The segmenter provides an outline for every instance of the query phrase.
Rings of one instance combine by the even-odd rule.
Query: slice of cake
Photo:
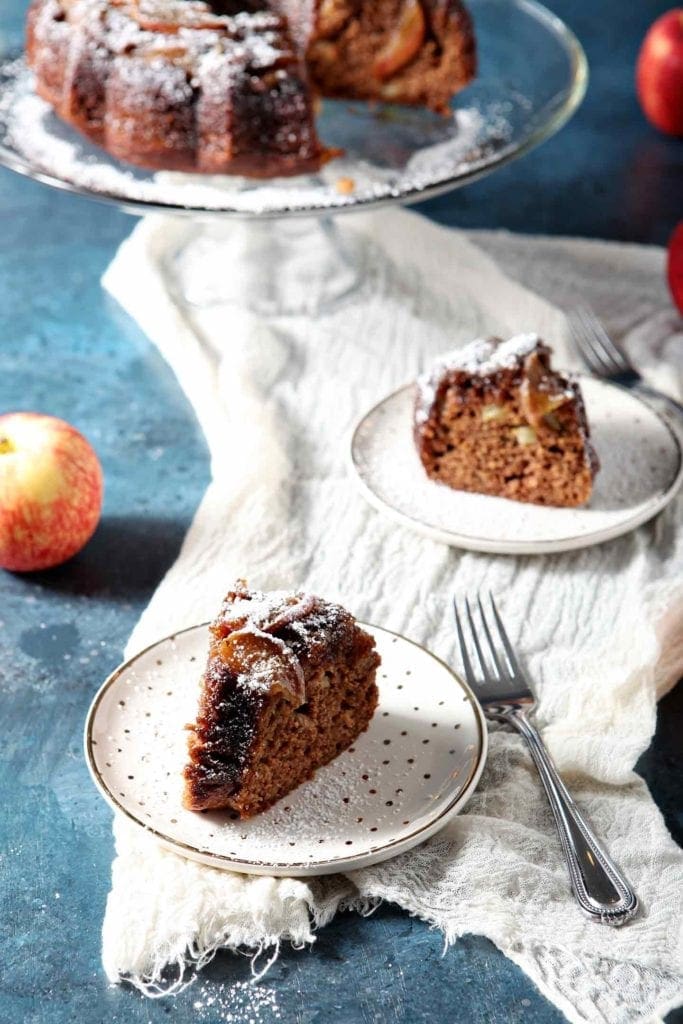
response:
[[[246,818],[263,811],[314,774],[316,770],[346,749],[368,726],[379,700],[375,677],[380,660],[373,638],[358,626],[352,615],[340,606],[303,593],[252,591],[240,580],[228,594],[212,626],[208,663],[202,679],[197,722],[190,727],[189,750],[190,760],[185,769],[184,805],[191,810],[227,808]]]
[[[435,364],[431,371],[417,381],[414,417],[414,438],[423,466],[430,477],[450,487],[544,505],[579,506],[588,501],[599,462],[589,439],[589,429],[579,385],[550,368],[550,350],[536,335],[528,334],[502,341],[498,339],[477,340]]]

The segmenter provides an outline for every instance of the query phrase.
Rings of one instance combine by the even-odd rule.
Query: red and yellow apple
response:
[[[683,221],[680,221],[669,240],[667,259],[667,277],[673,300],[683,316]]]
[[[0,415],[0,567],[21,572],[45,569],[62,563],[78,552],[92,536],[100,519],[103,491],[103,474],[98,458],[90,444],[76,429],[61,419],[36,413],[18,412]]]
[[[653,23],[644,40],[638,58],[636,76],[637,93],[643,110],[649,121],[662,132],[675,136],[683,136],[683,8],[679,7],[664,14]]]

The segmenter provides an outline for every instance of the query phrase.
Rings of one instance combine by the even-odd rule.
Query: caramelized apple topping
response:
[[[317,15],[317,32],[320,37],[328,37],[336,34],[340,32],[349,18],[350,12],[348,0],[322,0]]]
[[[315,41],[309,48],[309,59],[321,65],[333,66],[339,58],[339,49],[334,43],[327,40],[320,39]]]
[[[250,678],[252,686],[261,679],[264,689],[276,689],[292,699],[297,705],[303,702],[305,695],[305,688],[303,672],[300,664],[286,644],[276,637],[256,629],[248,627],[230,635],[219,642],[214,648],[223,662],[233,674]]]
[[[153,32],[161,32],[165,34],[176,34],[183,28],[206,30],[225,28],[227,19],[211,15],[203,4],[185,0],[171,4],[167,2],[161,3],[156,0],[139,0],[132,6],[131,14],[143,30]]]
[[[419,0],[406,0],[397,25],[390,39],[378,55],[373,66],[373,76],[381,81],[389,79],[414,59],[423,44],[426,33],[426,25],[424,13]]]
[[[537,351],[529,355],[525,362],[526,375],[520,387],[520,402],[526,419],[535,429],[543,429],[544,426],[558,431],[562,428],[558,418],[552,414],[571,399],[571,393],[564,390],[557,390],[554,376],[548,369],[547,363]]]

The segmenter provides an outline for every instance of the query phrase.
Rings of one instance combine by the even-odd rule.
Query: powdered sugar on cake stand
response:
[[[27,172],[48,177],[78,192],[135,206],[260,216],[335,211],[410,197],[459,175],[481,170],[496,157],[505,145],[506,123],[502,112],[489,111],[488,124],[477,108],[462,108],[448,120],[424,111],[404,111],[402,118],[395,112],[391,121],[362,104],[327,103],[320,122],[320,133],[331,141],[359,136],[359,153],[348,148],[347,155],[330,163],[317,175],[260,182],[236,177],[147,172],[120,164],[58,119],[49,105],[35,95],[33,77],[20,59],[1,66],[2,86],[0,93],[0,141],[7,161],[21,162]],[[385,152],[389,153],[388,136],[394,137],[394,164],[363,158],[362,148],[374,124],[375,141],[386,139]],[[353,188],[349,195],[338,190],[339,179],[352,180]]]
[[[0,61],[0,161],[20,172],[77,193],[118,203],[131,211],[168,210],[191,214],[231,214],[241,217],[276,217],[293,214],[314,215],[343,212],[390,202],[411,202],[463,185],[517,157],[557,130],[575,109],[585,90],[585,61],[578,42],[559,20],[518,0],[473,0],[471,5],[479,44],[479,67],[476,80],[454,101],[452,115],[444,118],[423,109],[325,101],[317,120],[319,135],[327,145],[343,149],[345,155],[328,163],[318,175],[256,181],[242,178],[146,172],[121,164],[84,140],[76,131],[60,122],[49,106],[35,95],[33,79],[22,59]]]

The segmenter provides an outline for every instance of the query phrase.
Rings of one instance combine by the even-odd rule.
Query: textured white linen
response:
[[[478,334],[536,330],[554,345],[558,365],[573,364],[558,306],[581,294],[626,341],[650,379],[676,392],[683,377],[683,328],[665,293],[661,249],[478,232],[475,243],[407,212],[393,211],[341,219],[341,227],[366,253],[366,274],[360,295],[324,315],[263,321],[221,306],[191,310],[170,292],[163,268],[194,227],[184,222],[147,217],[124,244],[103,281],[167,359],[197,413],[211,452],[212,480],[177,560],[158,589],[129,642],[127,654],[172,631],[213,616],[228,582],[241,575],[258,587],[303,586],[343,602],[359,616],[403,633],[449,660],[455,655],[449,596],[485,585],[501,596],[505,618],[528,660],[540,698],[538,720],[560,770],[641,897],[643,912],[630,926],[610,931],[583,918],[574,904],[549,808],[520,737],[494,729],[487,770],[465,813],[427,844],[401,857],[348,876],[309,881],[248,878],[199,866],[160,849],[145,834],[122,820],[115,820],[117,854],[103,932],[103,963],[112,982],[125,975],[152,994],[166,965],[207,960],[219,946],[276,951],[281,939],[306,944],[342,903],[366,907],[378,899],[390,900],[441,929],[449,943],[468,932],[487,935],[574,1022],[631,1022],[660,1016],[680,998],[683,859],[633,765],[653,734],[656,698],[683,672],[683,535],[680,499],[654,522],[615,542],[571,554],[515,559],[458,552],[414,534],[378,516],[359,498],[345,465],[346,438],[358,415],[439,353]],[[225,264],[225,275],[242,273],[238,261]]]

